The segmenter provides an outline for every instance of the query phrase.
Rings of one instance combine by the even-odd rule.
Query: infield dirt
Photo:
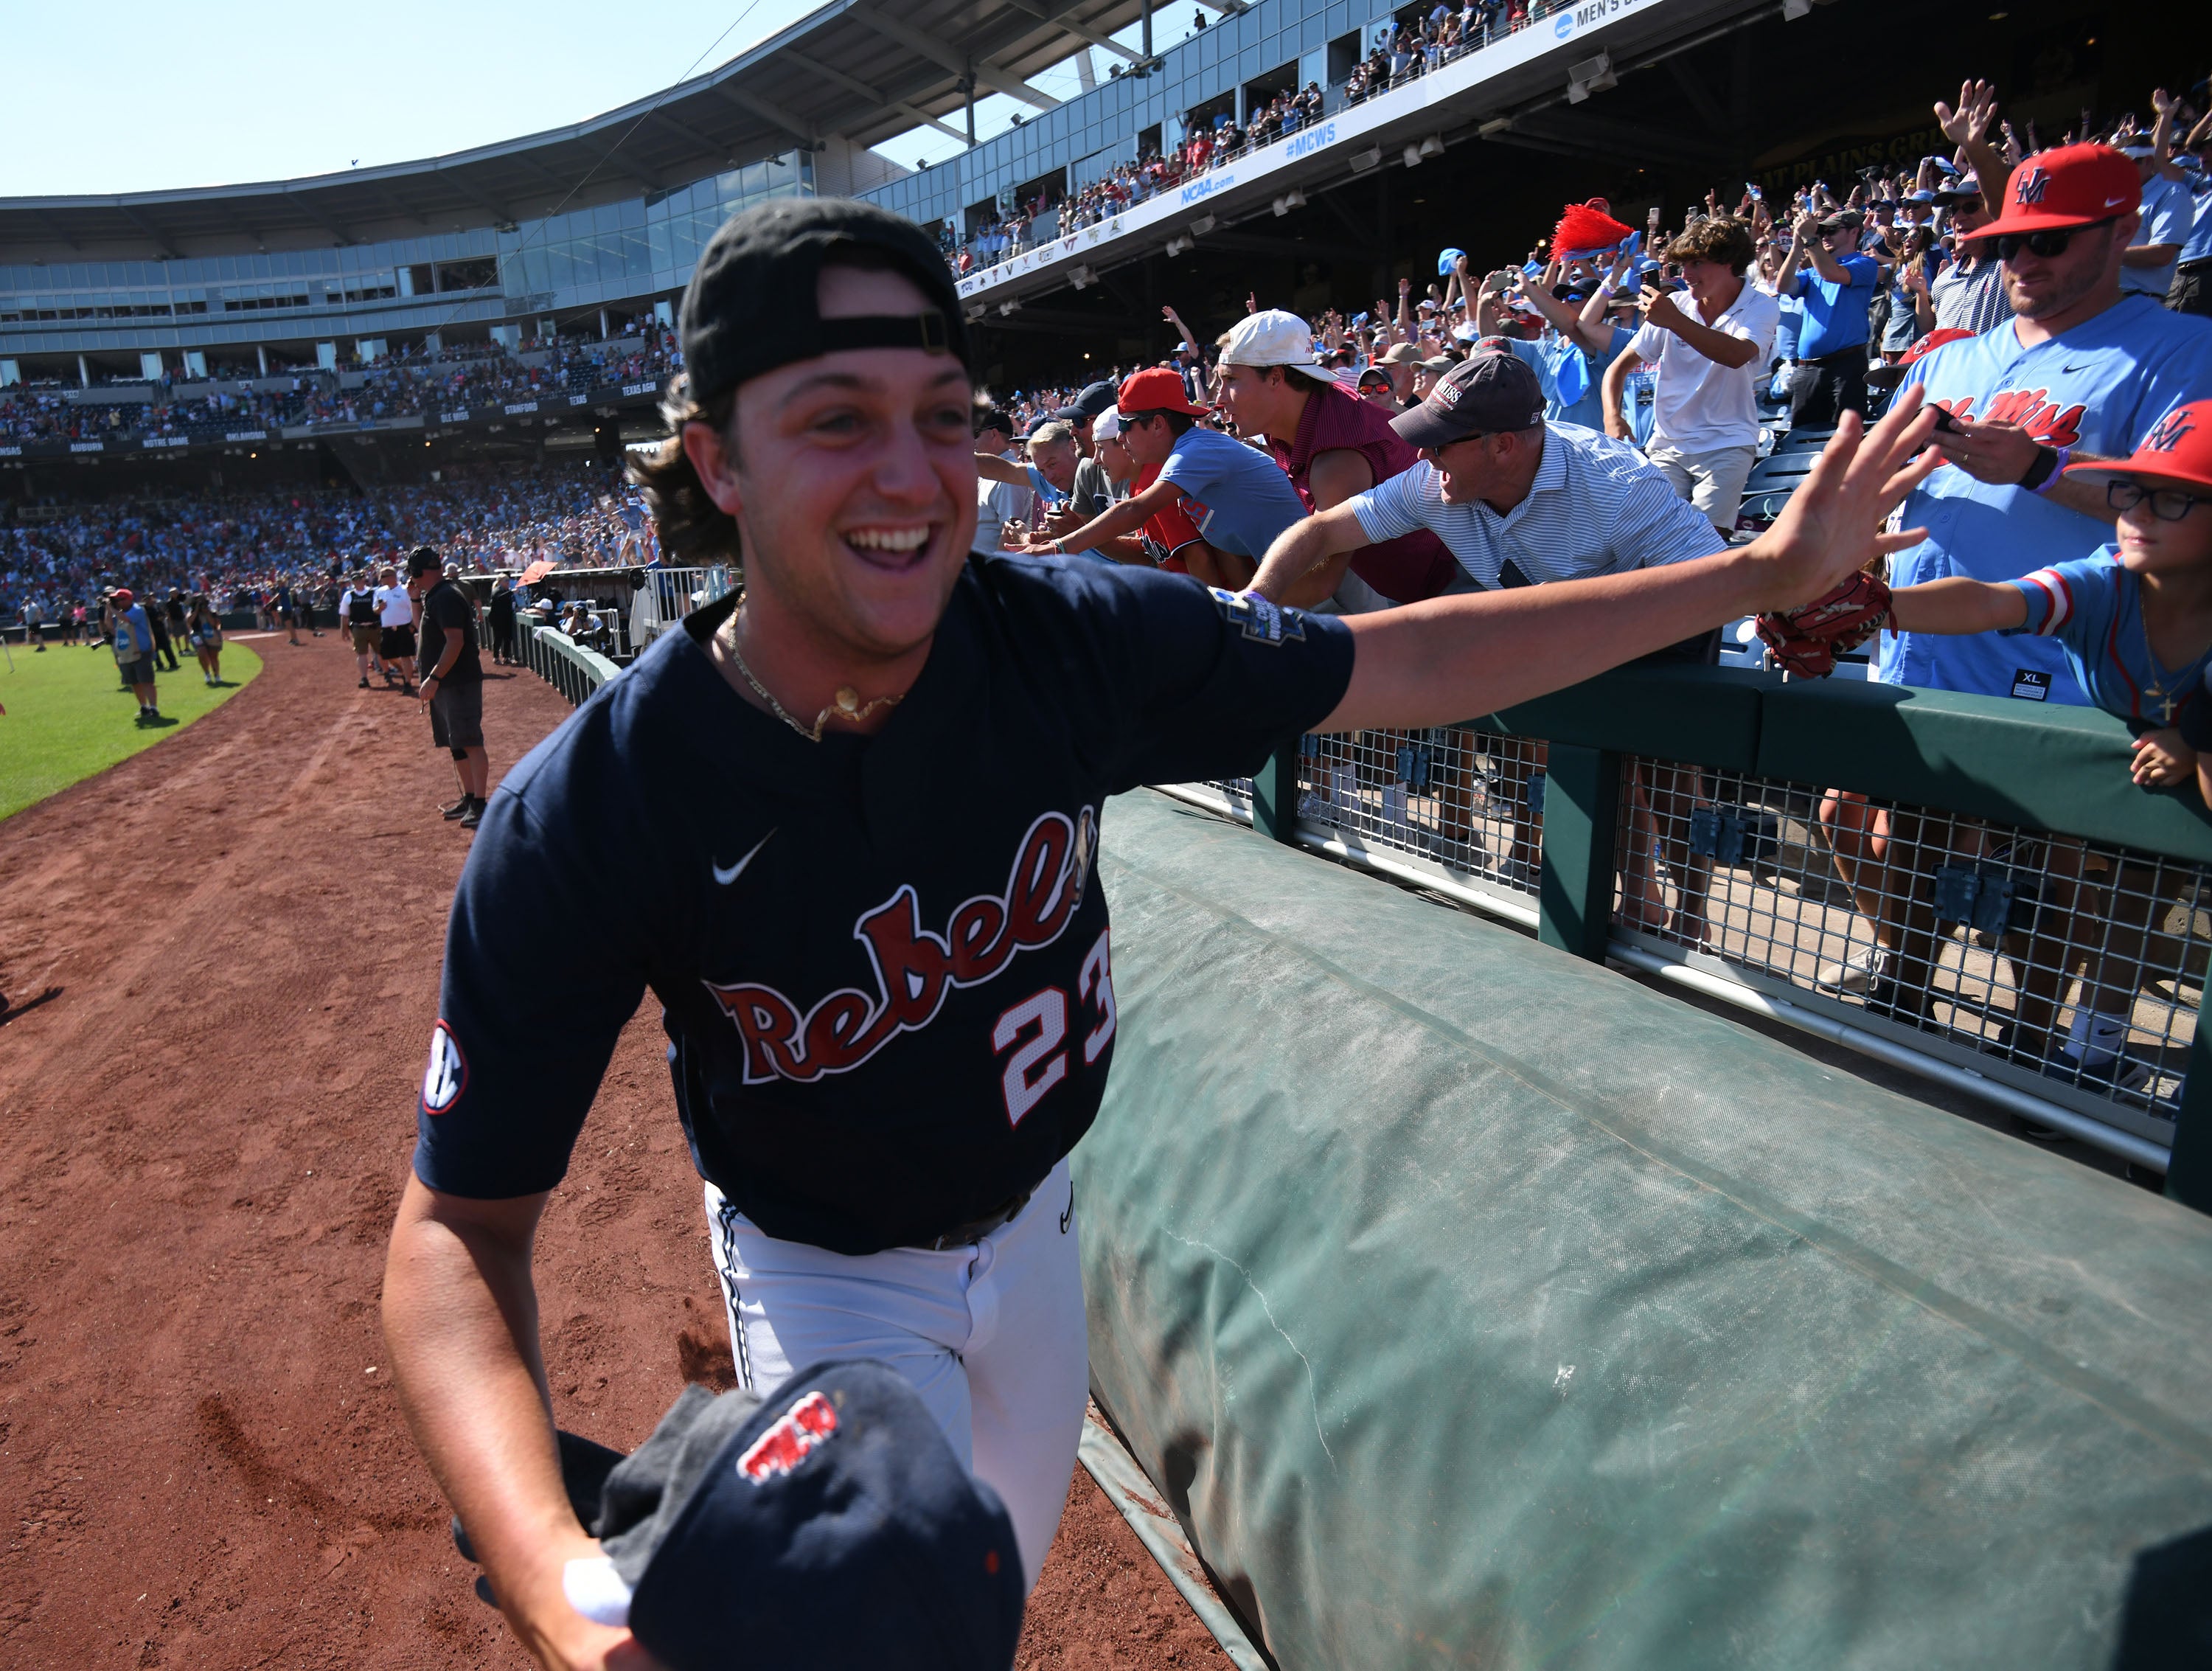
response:
[[[450,1545],[444,1506],[404,1430],[376,1317],[383,1244],[412,1144],[414,1104],[434,1012],[446,912],[469,838],[436,814],[455,789],[412,700],[356,686],[351,656],[333,636],[298,647],[262,640],[264,672],[221,708],[163,744],[0,823],[0,1496],[13,1507],[0,1557],[0,1663],[26,1667],[510,1667],[526,1663]],[[642,1439],[684,1381],[723,1372],[728,1352],[693,1174],[671,1103],[652,1000],[628,1028],[538,1244],[542,1327],[560,1425],[625,1449]],[[1228,1661],[1079,1467],[1066,1521],[1032,1602],[1019,1664],[1086,1671],[1227,1666]],[[566,703],[531,674],[491,682],[484,713],[495,775],[566,716]]]

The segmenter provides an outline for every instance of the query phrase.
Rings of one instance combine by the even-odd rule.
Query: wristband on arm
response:
[[[2036,456],[2015,485],[2023,490],[2042,495],[2057,480],[2059,473],[2068,461],[2070,449],[2064,447],[2053,448],[2039,444]]]

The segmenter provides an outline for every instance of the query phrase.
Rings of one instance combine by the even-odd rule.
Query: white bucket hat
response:
[[[1248,314],[1224,335],[1219,364],[1283,368],[1301,372],[1316,383],[1334,384],[1334,374],[1318,362],[1312,346],[1312,332],[1305,319],[1286,311],[1270,309]]]

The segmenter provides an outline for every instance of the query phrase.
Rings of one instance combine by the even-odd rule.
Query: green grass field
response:
[[[0,666],[0,820],[178,732],[228,699],[262,669],[260,659],[247,647],[231,641],[222,654],[223,687],[209,689],[189,653],[179,650],[182,671],[157,673],[157,693],[163,716],[177,722],[157,728],[137,726],[135,699],[120,690],[117,666],[107,649],[51,645],[45,654],[10,645],[15,671]]]

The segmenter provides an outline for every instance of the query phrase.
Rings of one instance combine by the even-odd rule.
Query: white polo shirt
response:
[[[1639,328],[1627,349],[1656,368],[1654,426],[1650,445],[1692,455],[1729,447],[1757,445],[1759,431],[1754,389],[1759,368],[1769,362],[1780,317],[1779,301],[1747,280],[1735,303],[1715,320],[1706,322],[1688,291],[1673,292],[1674,305],[1692,321],[1753,343],[1756,351],[1746,366],[1729,368],[1705,357],[1676,333],[1647,324]]]
[[[374,595],[381,625],[386,628],[395,628],[411,624],[414,618],[412,600],[402,586],[378,586]]]
[[[1440,472],[1426,459],[1348,501],[1369,539],[1379,543],[1425,527],[1437,534],[1468,574],[1486,589],[1620,573],[1709,556],[1723,550],[1723,542],[1706,515],[1677,495],[1663,474],[1628,444],[1577,426],[1547,422],[1541,456],[1528,495],[1504,515],[1480,501],[1458,505],[1443,501]],[[1507,575],[1509,561],[1520,580]]]

